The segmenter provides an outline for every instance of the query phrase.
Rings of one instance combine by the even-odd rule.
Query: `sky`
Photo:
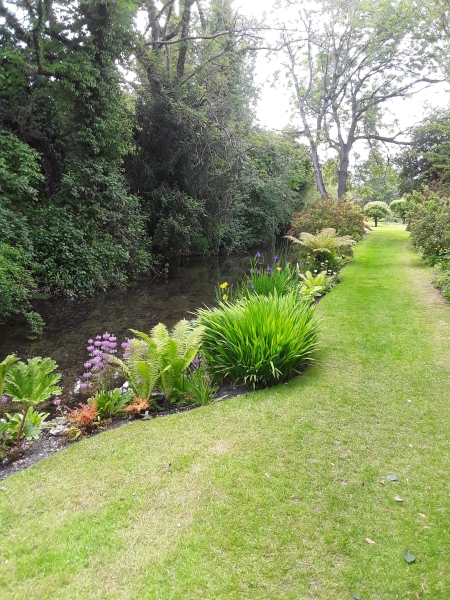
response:
[[[292,110],[289,105],[290,93],[282,83],[283,77],[273,87],[273,73],[280,68],[279,61],[276,56],[269,62],[264,51],[257,52],[255,80],[256,85],[260,88],[260,99],[257,105],[256,116],[262,126],[271,129],[279,130],[288,125],[297,125],[291,118]],[[421,121],[424,117],[426,104],[442,108],[450,104],[450,86],[442,84],[437,84],[409,99],[397,99],[388,103],[393,119],[398,119],[401,129],[405,129]],[[269,0],[235,0],[233,7],[243,14],[261,19],[265,12],[269,23],[272,19],[274,2]],[[277,14],[286,15],[289,21],[289,15],[285,11],[281,12],[278,9]],[[358,152],[363,152],[362,148],[358,148]]]

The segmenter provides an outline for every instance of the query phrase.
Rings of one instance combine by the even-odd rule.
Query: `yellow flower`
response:
[[[277,266],[276,269],[277,271],[281,271],[281,267],[279,266]]]
[[[224,290],[224,289],[228,287],[228,283],[226,282],[225,282],[220,285],[220,289]]]
[[[228,300],[228,296],[227,294],[223,294],[222,298],[225,302],[226,301]]]

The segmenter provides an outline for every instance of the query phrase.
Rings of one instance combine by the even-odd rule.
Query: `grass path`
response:
[[[430,285],[431,273],[411,251],[403,226],[379,226],[356,247],[356,260],[341,273],[341,284],[317,306],[323,322],[322,345],[316,365],[289,384],[164,419],[129,425],[80,443],[1,483],[7,488],[0,492],[0,599],[82,599],[115,598],[135,600],[289,600],[344,600],[358,594],[362,600],[407,599],[450,600],[450,308]],[[417,556],[416,562],[408,566],[402,555],[407,548]],[[398,476],[396,484],[385,480],[388,473]]]

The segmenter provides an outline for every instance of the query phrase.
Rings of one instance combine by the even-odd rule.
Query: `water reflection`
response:
[[[119,347],[124,338],[130,335],[129,328],[147,332],[160,321],[171,327],[181,318],[190,318],[197,307],[215,303],[215,285],[226,280],[230,283],[236,282],[248,267],[248,257],[215,257],[206,259],[194,258],[171,264],[168,277],[164,279],[147,279],[124,291],[114,290],[83,301],[70,301],[54,300],[38,303],[36,307],[43,317],[46,323],[43,335],[34,341],[27,339],[28,332],[25,327],[13,322],[2,328],[0,344],[0,357],[14,352],[23,360],[33,356],[49,356],[57,362],[59,371],[62,375],[63,400],[69,403],[75,399],[73,391],[76,382],[83,371],[83,365],[88,356],[86,349],[88,339],[104,332],[117,335]]]

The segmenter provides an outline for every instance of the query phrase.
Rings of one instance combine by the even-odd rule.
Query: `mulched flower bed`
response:
[[[0,460],[0,481],[4,480],[15,473],[23,470],[29,467],[35,463],[61,450],[75,442],[70,442],[65,435],[61,436],[51,435],[49,429],[44,429],[38,440],[27,441],[23,439],[20,446],[21,454],[19,459],[11,462],[6,459]],[[167,410],[156,412],[152,412],[146,417],[142,415],[135,417],[122,418],[118,417],[113,419],[103,427],[86,436],[87,437],[98,435],[106,431],[130,424],[136,420],[163,417],[182,412],[184,412],[198,408],[198,405],[194,405],[174,406]],[[223,401],[248,393],[249,390],[243,387],[228,385],[223,385],[219,390],[214,398],[213,402]]]

